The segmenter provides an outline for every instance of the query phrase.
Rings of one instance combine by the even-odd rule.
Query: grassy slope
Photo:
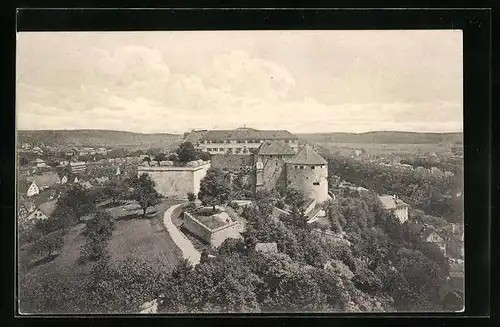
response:
[[[128,257],[150,266],[156,271],[167,272],[172,269],[181,257],[181,253],[164,229],[163,222],[163,212],[175,202],[166,201],[148,212],[154,218],[144,219],[139,217],[140,209],[133,205],[113,207],[106,209],[117,219],[115,231],[112,238],[108,244],[108,248],[111,255],[111,261],[115,263]],[[84,224],[79,224],[71,229],[65,237],[65,243],[61,254],[52,261],[32,268],[25,272],[20,274],[20,305],[21,311],[30,312],[36,311],[42,307],[35,297],[39,294],[40,289],[35,289],[41,285],[48,285],[56,290],[46,292],[65,292],[72,301],[76,298],[73,294],[77,294],[81,286],[79,281],[90,273],[93,263],[79,264],[77,261],[80,256],[80,248],[85,242],[85,238],[81,233],[84,228]],[[20,260],[27,261],[32,261],[37,259],[27,251],[20,251]],[[49,313],[45,307],[43,313]],[[57,307],[58,311],[65,309]],[[26,304],[22,299],[27,299]]]

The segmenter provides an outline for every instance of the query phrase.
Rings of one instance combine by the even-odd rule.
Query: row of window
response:
[[[268,140],[205,140],[200,143],[209,144],[221,144],[240,143],[254,143],[252,144],[258,143],[262,143]],[[283,140],[287,143],[291,143],[292,144],[296,143],[296,140]]]
[[[313,182],[313,185],[318,186],[321,184],[318,182]],[[289,179],[288,184],[292,184],[292,181],[290,180]]]
[[[207,151],[212,152],[228,152],[232,153],[233,151],[236,153],[249,153],[249,150],[245,148],[241,149],[243,148],[207,148]]]
[[[296,169],[304,169],[304,166],[300,165],[301,166],[297,165],[293,165],[293,168]],[[317,167],[315,166],[310,166],[312,171],[313,170]],[[318,166],[320,168],[324,166]]]

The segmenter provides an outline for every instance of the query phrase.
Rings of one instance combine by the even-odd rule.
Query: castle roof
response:
[[[287,161],[287,163],[291,164],[310,165],[326,165],[327,161],[323,158],[310,146],[306,144],[306,145],[301,148],[296,155]]]
[[[296,153],[295,152],[285,141],[281,140],[273,140],[271,141],[267,141],[261,144],[259,148],[258,154],[261,155],[293,155]]]
[[[200,140],[220,141],[237,140],[270,140],[281,139],[294,140],[298,138],[286,130],[258,130],[250,128],[240,128],[232,130],[219,130],[197,131],[192,132],[185,137],[184,142],[189,141],[193,143]]]

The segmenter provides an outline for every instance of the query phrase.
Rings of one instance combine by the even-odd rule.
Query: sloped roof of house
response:
[[[296,155],[288,160],[287,159],[287,163],[291,164],[312,165],[326,165],[327,161],[318,154],[311,146],[306,144],[300,149]]]
[[[38,209],[44,213],[47,217],[50,217],[54,211],[56,206],[57,201],[56,200],[52,200],[52,201],[45,202],[40,204],[38,207]]]
[[[426,239],[431,235],[434,234],[438,235],[440,238],[444,238],[443,237],[440,232],[432,228],[428,228],[426,229],[425,229],[422,235],[423,238]]]
[[[267,140],[284,139],[297,139],[297,137],[285,130],[258,130],[251,128],[240,128],[232,130],[214,130],[195,132],[193,136],[188,135],[186,138],[197,138],[201,140],[210,140],[214,141],[225,140],[259,140],[263,139]]]
[[[18,207],[20,208],[22,206],[26,208],[26,209],[31,208],[35,206],[35,204],[34,202],[30,200],[25,198],[26,197],[19,197],[18,202]]]
[[[407,204],[401,200],[397,199],[390,195],[381,195],[383,196],[379,196],[379,198],[383,205],[386,210],[390,210],[395,209],[402,206],[408,206],[408,204]]]
[[[58,183],[60,183],[60,179],[57,173],[53,172],[47,172],[42,174],[28,177],[27,181],[31,182],[35,182],[35,184],[39,187],[49,187],[54,185]]]
[[[259,148],[258,153],[260,155],[294,155],[295,151],[283,140],[273,140],[271,141],[267,141],[262,143]]]

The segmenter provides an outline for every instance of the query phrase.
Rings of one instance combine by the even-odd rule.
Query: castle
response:
[[[233,130],[211,130],[193,131],[185,133],[184,142],[190,142],[198,149],[212,154],[211,166],[236,171],[246,168],[253,168],[254,173],[256,190],[263,189],[280,189],[293,188],[302,192],[319,205],[329,199],[327,177],[328,179],[328,168],[327,161],[318,154],[311,146],[307,144],[300,146],[298,137],[285,130],[259,130],[244,127]]]
[[[281,140],[265,141],[259,148],[258,151],[254,156],[254,162],[256,177],[256,189],[269,189],[292,188],[300,191],[318,204],[323,203],[329,199],[328,190],[328,168],[327,161],[318,154],[311,146],[306,144],[299,149],[297,153],[285,142]]]

